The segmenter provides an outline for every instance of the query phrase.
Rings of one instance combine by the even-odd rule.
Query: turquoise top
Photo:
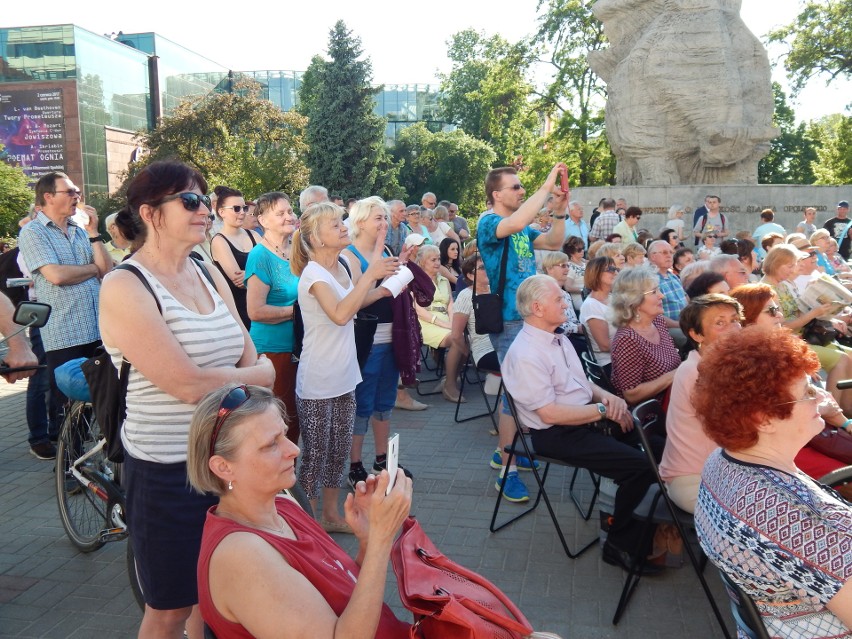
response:
[[[292,306],[298,298],[298,277],[291,272],[289,262],[273,253],[262,244],[258,244],[249,252],[245,272],[245,283],[252,277],[256,277],[269,287],[266,304],[273,306]],[[283,353],[292,352],[293,344],[293,321],[289,320],[278,323],[267,323],[255,320],[252,324],[249,332],[258,353]]]

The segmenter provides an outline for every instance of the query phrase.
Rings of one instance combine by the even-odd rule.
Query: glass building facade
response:
[[[237,75],[249,77],[260,83],[264,96],[283,111],[297,107],[303,72],[291,70],[262,70],[237,73],[155,33],[121,33],[106,37],[72,25],[0,28],[0,112],[5,98],[8,110],[21,109],[13,103],[29,99],[46,90],[61,93],[63,112],[55,111],[60,121],[64,118],[63,142],[66,158],[65,169],[88,193],[106,193],[113,190],[135,147],[134,134],[152,128],[160,117],[169,115],[186,97],[206,95],[213,91],[228,91]],[[423,84],[385,85],[376,97],[375,113],[387,119],[385,142],[391,146],[402,128],[419,121],[426,121],[432,130],[448,129],[452,126],[438,120],[438,86]],[[6,131],[6,139],[26,137],[27,131]],[[25,149],[16,151],[15,158],[36,157]],[[32,105],[24,109],[29,115],[47,107]],[[44,170],[55,170],[59,165],[51,165]],[[31,172],[34,181],[39,176]]]

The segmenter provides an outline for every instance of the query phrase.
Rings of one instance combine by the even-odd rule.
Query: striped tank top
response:
[[[129,376],[127,398],[127,414],[122,430],[122,441],[126,451],[135,458],[156,463],[170,463],[185,462],[187,454],[188,431],[195,405],[182,402],[154,385],[131,364]],[[235,366],[244,352],[244,338],[241,328],[218,293],[199,270],[197,275],[214,300],[215,308],[210,314],[202,315],[188,309],[173,297],[148,270],[134,260],[128,260],[144,274],[161,304],[164,320],[181,347],[195,364],[202,368]],[[120,368],[122,355],[118,349],[107,348],[116,369]],[[161,365],[168,366],[168,361],[164,359]]]

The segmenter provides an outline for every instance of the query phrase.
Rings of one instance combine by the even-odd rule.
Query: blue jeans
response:
[[[50,372],[47,368],[37,370],[35,374],[29,378],[26,396],[26,417],[29,431],[28,444],[32,446],[57,439],[60,425],[61,403],[55,400],[55,394],[50,392]],[[46,364],[46,357],[39,328],[30,328],[31,349],[38,359],[40,365]]]
[[[523,320],[504,321],[503,328],[503,332],[492,334],[489,336],[499,361],[501,365],[510,346],[523,327]],[[504,394],[502,402],[502,412],[507,415],[510,413],[508,402]]]

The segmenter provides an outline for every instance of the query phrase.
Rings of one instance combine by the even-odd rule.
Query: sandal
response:
[[[321,519],[319,522],[322,528],[328,533],[333,533],[354,534],[354,532],[347,522],[333,522]]]

